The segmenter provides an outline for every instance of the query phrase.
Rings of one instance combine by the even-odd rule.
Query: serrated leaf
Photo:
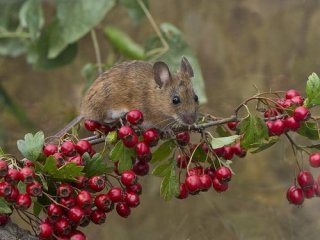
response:
[[[109,155],[111,161],[116,162],[118,161],[118,169],[120,173],[126,170],[128,170],[132,168],[132,158],[136,157],[135,156],[135,153],[133,149],[128,148],[123,145],[122,141],[118,141],[118,142],[111,151]]]
[[[172,166],[171,162],[166,162],[166,163],[158,165],[157,168],[156,166],[152,172],[152,175],[160,177],[164,177],[164,176],[168,175],[169,171],[171,171]]]
[[[265,142],[254,144],[251,145],[250,148],[256,148],[253,150],[249,152],[253,153],[258,153],[262,151],[267,149],[272,146],[276,143],[278,142],[279,138],[280,137],[270,137],[267,142]]]
[[[122,0],[118,1],[124,6],[125,6],[128,12],[128,14],[131,18],[133,21],[133,23],[137,25],[145,15],[144,11],[142,9],[139,4],[136,0],[135,1],[131,0]],[[143,4],[148,8],[148,0],[142,0]]]
[[[220,148],[226,145],[228,145],[232,143],[240,137],[239,135],[233,135],[228,137],[212,138],[210,142],[212,148],[215,149]]]
[[[217,127],[215,132],[217,133],[219,137],[226,137],[231,136],[231,133],[224,128],[225,127],[219,126]]]
[[[239,125],[241,135],[243,133],[243,137],[240,142],[242,147],[246,149],[249,149],[252,144],[261,143],[266,139],[268,138],[268,131],[265,122],[261,117],[255,116],[250,114],[250,115],[241,121]]]
[[[307,99],[306,99],[304,104],[308,107],[309,107],[320,104],[320,79],[316,73],[312,73],[308,78],[306,88]]]
[[[46,180],[42,174],[37,175],[39,176],[40,180],[44,190],[47,191],[48,191],[48,184]]]
[[[51,175],[51,177],[55,179],[73,181],[76,177],[84,175],[82,171],[84,167],[82,166],[78,166],[74,163],[67,163],[61,167],[57,169],[56,162],[53,156],[49,156],[46,160],[43,171]]]
[[[33,214],[38,217],[44,207],[45,206],[41,205],[38,201],[33,201]]]
[[[160,194],[163,199],[167,201],[178,195],[179,191],[179,186],[178,179],[176,173],[176,169],[175,162],[172,158],[170,165],[171,165],[170,169],[164,177],[161,183],[160,190]]]
[[[141,46],[132,39],[129,35],[118,28],[117,28],[113,26],[108,26],[104,28],[104,32],[109,41],[116,50],[126,57],[132,59],[143,59],[144,57],[144,50],[142,46]]]
[[[26,134],[24,138],[24,140],[18,140],[17,142],[17,146],[22,155],[26,158],[32,161],[36,161],[40,155],[40,154],[42,151],[44,143],[44,135],[42,131],[40,131],[33,135],[30,133]]]
[[[38,37],[39,33],[40,30],[44,23],[43,13],[42,11],[41,4],[40,0],[27,0],[23,5],[19,13],[20,22],[23,27],[28,28],[31,35],[32,39],[36,39]]]
[[[201,146],[199,146],[193,151],[195,152],[191,153],[192,158],[191,161],[194,162],[203,162],[205,161],[207,157],[207,153],[205,152]]]
[[[311,140],[316,140],[320,139],[319,136],[320,132],[319,132],[317,124],[313,122],[302,122],[300,127],[296,132],[302,136],[309,138]]]
[[[205,85],[200,65],[196,56],[180,30],[172,24],[168,23],[163,23],[160,25],[160,29],[163,35],[169,46],[169,49],[159,57],[157,55],[156,59],[152,56],[148,59],[152,60],[159,60],[166,62],[170,67],[170,71],[174,72],[180,68],[181,60],[182,56],[185,56],[189,61],[193,69],[194,75],[192,79],[193,86],[195,91],[199,98],[199,102],[202,104],[207,102],[207,97],[205,91]],[[145,49],[146,55],[154,50],[159,49],[163,47],[161,42],[158,36],[153,36],[146,40]]]
[[[0,198],[0,213],[3,213],[8,214],[12,212],[11,208],[10,208],[8,203],[2,198]]]
[[[83,171],[87,177],[91,177],[95,175],[99,175],[107,173],[108,169],[109,171],[110,169],[107,165],[107,163],[103,160],[103,156],[99,153],[97,153],[91,158],[86,158],[86,163]],[[113,169],[112,167],[111,169]]]
[[[19,193],[25,193],[26,191],[26,184],[20,181],[19,181],[17,185],[17,187],[19,191]]]
[[[168,158],[173,151],[176,146],[175,141],[171,139],[164,142],[152,153],[152,158],[151,163],[153,163],[157,162],[162,161]]]

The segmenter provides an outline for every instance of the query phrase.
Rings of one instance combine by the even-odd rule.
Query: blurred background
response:
[[[204,106],[205,111],[216,116],[228,117],[239,103],[256,92],[256,88],[262,91],[296,89],[303,93],[308,75],[319,70],[320,64],[320,33],[319,29],[320,15],[319,0],[270,0],[266,1],[252,0],[166,0],[158,1],[150,0],[148,5],[150,13],[157,24],[168,22],[176,26],[182,33],[201,69],[208,101]],[[88,233],[89,239],[111,239],[115,240],[130,239],[180,240],[193,239],[201,240],[216,239],[224,240],[243,239],[286,239],[318,239],[320,224],[319,214],[320,200],[316,198],[307,201],[299,208],[288,204],[285,195],[288,186],[292,184],[294,175],[294,159],[289,145],[285,138],[273,147],[259,154],[248,154],[246,158],[234,160],[233,169],[236,173],[227,192],[221,194],[211,191],[182,200],[163,201],[159,195],[160,179],[150,176],[142,179],[143,191],[140,206],[132,211],[131,217],[123,219],[113,212],[102,227],[92,225],[82,231]],[[1,43],[6,43],[0,38],[0,133],[0,145],[8,152],[17,154],[16,141],[26,133],[33,130],[43,130],[47,136],[52,134],[77,115],[83,90],[91,78],[83,68],[86,64],[97,62],[90,32],[78,40],[77,52],[72,62],[56,68],[42,69],[24,55],[1,52]],[[102,29],[110,24],[119,28],[139,44],[143,44],[154,31],[148,19],[143,17],[136,24],[128,14],[128,9],[119,3],[111,9],[96,27],[96,35],[101,53],[102,61],[105,67],[126,58],[125,54],[120,55],[111,39],[107,40]],[[46,21],[55,14],[55,1],[41,1]],[[2,11],[7,4],[20,1],[0,0]],[[6,16],[3,10],[0,17]],[[182,56],[177,54],[178,62]]]

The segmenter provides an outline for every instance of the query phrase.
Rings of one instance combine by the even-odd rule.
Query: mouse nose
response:
[[[197,115],[198,114],[194,113],[189,114],[191,113],[183,115],[182,119],[184,123],[189,125],[195,123],[197,119]]]

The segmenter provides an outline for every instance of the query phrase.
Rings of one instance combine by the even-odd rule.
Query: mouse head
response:
[[[193,70],[187,58],[182,57],[180,69],[176,74],[171,74],[169,69],[167,65],[163,62],[156,62],[153,66],[154,79],[159,88],[158,90],[160,93],[159,99],[163,104],[160,109],[168,118],[171,117],[177,122],[183,125],[190,125],[196,122],[198,115],[198,110],[199,104],[198,97],[194,92],[192,84],[191,79],[194,75]]]

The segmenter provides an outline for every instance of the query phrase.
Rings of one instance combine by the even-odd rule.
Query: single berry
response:
[[[304,194],[304,197],[308,199],[313,198],[315,195],[314,184],[313,186],[304,188],[302,189]]]
[[[183,199],[187,198],[189,193],[185,183],[181,183],[179,187],[180,191],[179,192],[179,196],[178,194],[177,198],[182,199]]]
[[[126,186],[126,192],[131,192],[135,193],[139,195],[141,195],[142,191],[142,187],[140,183],[135,183],[135,184],[128,186]]]
[[[222,166],[217,169],[216,169],[215,173],[215,177],[221,182],[223,182],[221,183],[227,182],[231,180],[232,174],[231,170],[228,167]]]
[[[264,113],[264,118],[269,118],[274,117],[278,115],[278,113],[276,109],[268,108],[270,109],[267,109]]]
[[[223,158],[227,160],[231,160],[233,158],[234,154],[233,148],[230,146],[224,146],[223,157]]]
[[[227,125],[230,130],[235,131],[237,127],[238,122],[236,121],[231,121],[233,122],[228,122]]]
[[[88,178],[85,176],[80,176],[76,177],[76,182],[74,184],[78,189],[82,189],[86,187],[88,184]]]
[[[319,197],[320,195],[320,187],[318,183],[316,181],[313,186],[314,191],[315,195],[315,196]]]
[[[224,153],[225,148],[224,147],[220,147],[220,148],[213,149],[213,153],[218,157],[222,157]]]
[[[126,186],[133,185],[137,180],[136,174],[132,170],[128,170],[124,172],[121,175],[121,179],[120,179],[122,184],[124,184]]]
[[[133,133],[133,134],[129,136],[131,137],[128,137],[122,140],[124,145],[129,148],[133,148],[137,145],[138,141],[138,137],[137,134]]]
[[[5,196],[5,200],[11,203],[12,203],[16,202],[17,198],[19,195],[20,194],[18,188],[14,185],[12,185],[11,188],[11,193],[7,196]]]
[[[105,188],[106,184],[106,180],[104,176],[94,176],[90,178],[89,178],[88,182],[88,186],[92,191],[97,192],[101,191]]]
[[[100,194],[96,196],[94,202],[95,206],[102,211],[106,212],[110,212],[114,208],[114,204],[112,200],[110,198],[108,194]]]
[[[181,132],[176,134],[176,139],[179,145],[184,146],[186,146],[190,141],[190,136],[189,132],[185,131],[186,132]]]
[[[284,120],[285,129],[293,131],[295,131],[299,129],[301,125],[300,121],[296,121],[294,117],[289,117],[285,119]]]
[[[143,115],[141,111],[137,110],[132,110],[126,114],[126,118],[129,123],[133,125],[138,125],[142,123],[143,121]]]
[[[146,143],[151,147],[156,146],[158,143],[160,137],[158,131],[154,129],[149,129],[143,132],[143,138]]]
[[[31,160],[25,159],[23,161],[23,167],[27,167],[31,168],[34,167],[34,164]]]
[[[25,184],[29,184],[33,182],[34,180],[35,175],[34,170],[28,167],[23,167],[20,171],[21,181],[25,183]]]
[[[97,224],[101,224],[105,222],[106,216],[105,212],[102,211],[98,209],[95,210],[91,212],[93,213],[90,214],[90,218],[93,223]]]
[[[83,166],[85,165],[84,162],[83,158],[81,156],[77,155],[69,157],[67,161],[71,163],[74,163],[78,166]]]
[[[218,192],[223,192],[227,190],[228,188],[228,182],[220,182],[218,178],[216,177],[215,176],[212,180],[212,185],[214,189]]]
[[[80,191],[76,197],[76,202],[79,207],[83,208],[91,206],[91,205],[93,201],[91,194],[87,191],[85,190],[81,190],[83,191]]]
[[[212,167],[207,167],[206,169],[205,167],[204,173],[210,176],[212,181],[213,177],[215,177],[215,169]]]
[[[0,226],[3,226],[7,224],[9,220],[9,216],[6,214],[0,213]]]
[[[10,195],[12,191],[12,185],[7,182],[0,182],[0,197],[6,197]]]
[[[28,183],[26,187],[26,191],[30,196],[37,197],[38,197],[42,195],[42,186],[39,182],[35,181],[33,183],[29,184]]]
[[[88,142],[90,141],[84,140],[80,140],[76,143],[75,147],[76,151],[81,155],[85,153],[86,152],[90,153],[92,147],[90,143]]]
[[[57,188],[56,193],[58,197],[65,198],[70,197],[73,192],[73,188],[70,184],[66,183],[61,183]]]
[[[116,210],[118,214],[118,215],[124,218],[126,218],[130,215],[131,211],[130,208],[127,203],[123,202],[119,202],[119,204],[118,202],[116,206]]]
[[[27,193],[22,194],[18,195],[18,196],[16,200],[16,207],[22,210],[24,210],[28,209],[31,205],[32,202],[31,199],[30,195]]]
[[[316,168],[319,167],[320,167],[320,152],[318,152],[310,154],[309,158],[309,162],[311,166]]]
[[[297,180],[299,184],[302,187],[300,188],[305,188],[313,186],[314,182],[314,180],[312,174],[308,171],[300,171],[297,177]]]
[[[188,170],[186,174],[187,178],[189,176],[198,176],[202,174],[204,170],[203,167],[199,166],[189,169],[189,172]]]
[[[136,146],[135,147],[136,154],[138,159],[143,161],[147,161],[147,162],[151,160],[152,155],[151,154],[150,148],[147,143],[142,141],[143,142],[138,142]]]
[[[246,150],[242,148],[241,147],[240,142],[237,142],[237,143],[231,146],[234,154],[235,154],[241,158],[246,156]]]
[[[119,187],[112,187],[108,192],[108,194],[110,198],[113,202],[120,202],[122,199],[122,189]]]
[[[301,188],[295,186],[291,186],[287,191],[287,200],[291,203],[295,205],[301,205],[303,203],[304,199],[304,197],[303,192]]]
[[[124,200],[128,205],[128,206],[133,208],[137,207],[140,203],[140,200],[138,194],[130,192],[125,194]]]
[[[274,121],[271,126],[269,130],[272,134],[273,135],[279,136],[284,133],[285,129],[285,125],[283,120],[279,119],[278,119]],[[268,124],[267,127],[269,127]]]
[[[53,233],[53,229],[51,225],[47,223],[42,223],[37,227],[39,228],[38,233],[38,237],[41,239],[49,239],[51,238]]]
[[[123,140],[128,138],[132,137],[133,133],[134,135],[134,130],[129,126],[123,125],[125,126],[120,127],[118,131],[118,138]]]
[[[60,204],[67,207],[68,208],[72,207],[76,205],[76,198],[72,197],[67,197],[69,198],[60,198],[59,201]]]
[[[209,190],[212,184],[212,182],[211,178],[208,174],[204,174],[199,176],[201,183],[201,191],[205,191]]]
[[[51,218],[49,219],[56,220],[62,216],[63,212],[63,211],[62,207],[54,203],[51,203],[47,208],[47,215]]]
[[[63,154],[59,152],[58,152],[54,154],[53,153],[54,160],[55,158],[56,165],[58,168],[64,165],[65,164],[65,160]]]
[[[75,144],[71,141],[67,140],[69,141],[65,141],[61,146],[60,150],[63,155],[68,156],[73,156],[76,152]]]
[[[12,168],[11,167],[8,171],[8,172],[4,179],[5,181],[11,184],[16,184],[20,181],[22,176],[21,175],[19,170]]]
[[[142,161],[141,161],[137,159],[134,164],[132,169],[136,175],[140,176],[144,176],[148,174],[149,172],[149,166],[148,162]]]
[[[77,206],[73,206],[75,207],[70,208],[67,213],[68,214],[68,218],[72,221],[76,223],[81,223],[83,219],[85,214],[84,213],[83,209]]]
[[[304,121],[309,119],[311,115],[310,110],[303,106],[300,106],[296,108],[293,113],[293,116],[296,121]]]
[[[7,175],[8,169],[8,165],[6,161],[4,160],[0,160],[0,177],[5,177],[3,176]]]
[[[294,97],[291,99],[290,99],[292,103],[298,106],[302,106],[304,102],[304,99],[300,96],[296,96]]]
[[[300,94],[297,90],[293,89],[291,89],[287,91],[285,95],[285,98],[288,99],[292,99],[293,97],[300,96]]]
[[[71,238],[68,240],[86,240],[86,235],[82,232],[78,230],[76,230],[72,232],[69,237]]]
[[[61,237],[68,236],[70,234],[72,229],[70,223],[68,219],[64,218],[60,218],[55,222],[54,227],[54,232],[59,236],[63,236]]]
[[[106,135],[114,129],[114,128],[109,125],[105,124],[101,124],[103,125],[99,125],[101,126],[98,128],[100,132],[101,132]]]
[[[95,131],[100,127],[100,123],[92,120],[85,120],[84,123],[84,127],[89,131]]]
[[[43,154],[47,157],[52,155],[58,152],[58,148],[57,145],[53,144],[48,144],[44,146],[43,149]]]
[[[183,154],[178,154],[176,157],[177,167],[184,169],[186,168],[190,159],[187,155]]]
[[[194,176],[189,176],[185,179],[185,183],[187,188],[190,193],[195,193],[199,191],[200,190],[201,190],[202,185],[201,181],[199,177],[199,175],[192,175]]]

